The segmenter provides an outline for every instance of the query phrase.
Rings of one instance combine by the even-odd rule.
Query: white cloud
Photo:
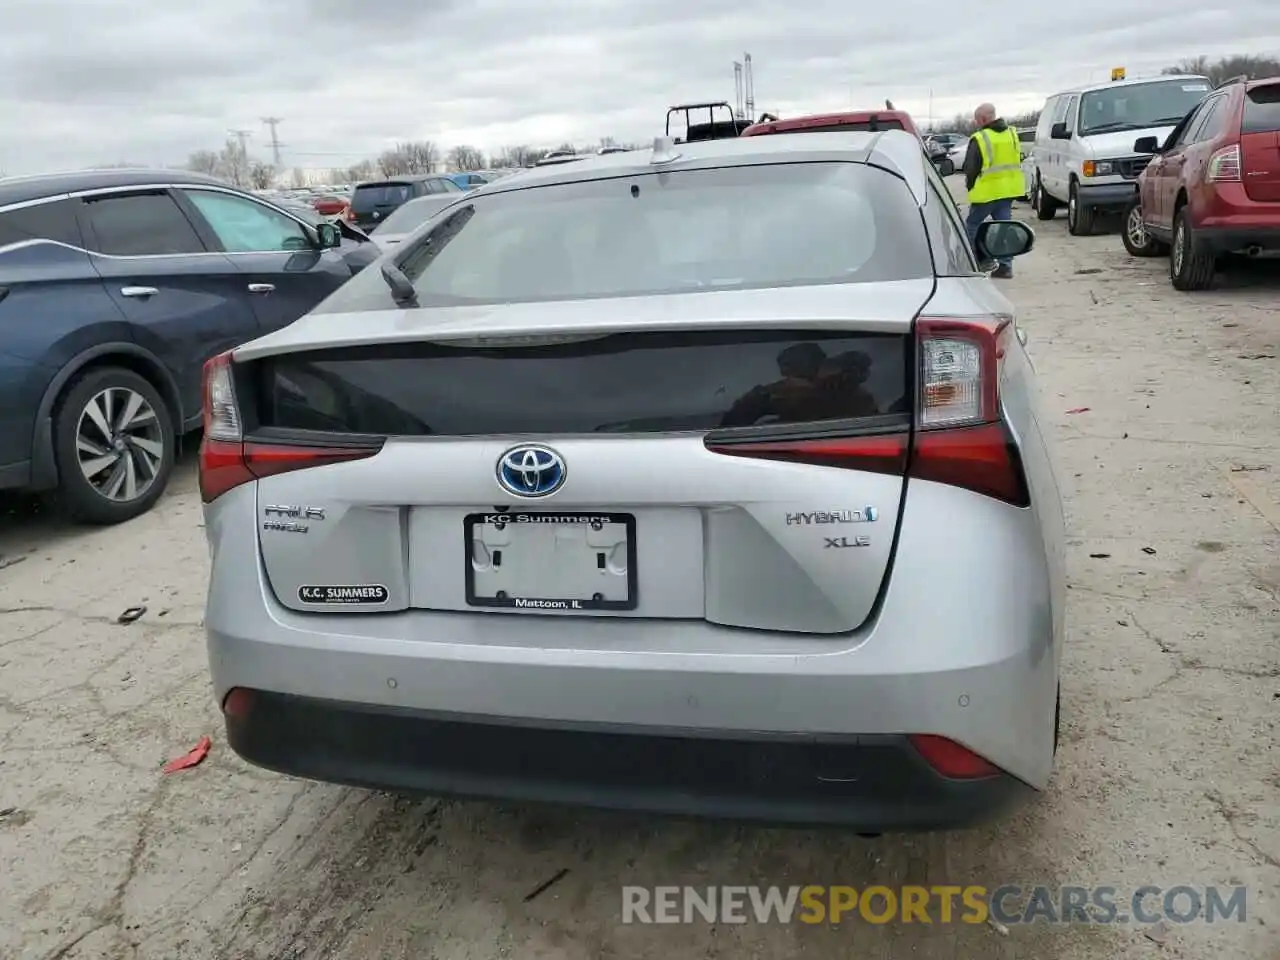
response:
[[[811,0],[802,5],[729,0],[461,0],[274,0],[222,0],[206,5],[145,0],[6,0],[0,43],[0,168],[12,173],[122,161],[177,164],[193,150],[220,147],[230,128],[252,128],[251,152],[267,157],[269,135],[260,117],[280,115],[285,163],[310,167],[346,164],[376,153],[397,140],[429,138],[443,146],[469,142],[488,150],[515,143],[549,147],[565,139],[585,144],[606,136],[642,142],[661,130],[667,105],[688,100],[733,99],[732,61],[753,53],[757,109],[785,115],[879,105],[887,97],[918,117],[948,117],[988,98],[1009,114],[1036,107],[1054,90],[1107,76],[1110,67],[1124,64],[1132,77],[1197,54],[1274,53],[1280,49],[1280,5],[1274,0],[1139,0],[1074,0],[1068,5],[997,4],[992,0],[898,0],[885,6],[860,0]]]

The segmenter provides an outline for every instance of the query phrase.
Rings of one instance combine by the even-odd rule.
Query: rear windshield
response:
[[[385,435],[601,434],[684,431],[800,424],[899,415],[909,411],[906,338],[898,335],[791,331],[721,331],[616,334],[571,342],[507,348],[421,344],[370,347],[267,358],[256,364],[259,422],[265,427]]]
[[[358,186],[354,192],[351,204],[353,210],[371,210],[376,206],[402,204],[410,198],[412,190],[411,185],[403,183],[382,183]]]
[[[1280,131],[1280,84],[1272,84],[1253,88],[1248,91],[1245,98],[1241,132],[1246,133],[1271,132]]]
[[[526,188],[470,198],[394,258],[416,289],[420,307],[634,296],[805,285],[912,279],[933,276],[930,252],[919,212],[905,183],[888,172],[858,163],[824,162],[759,165],[641,175]],[[380,270],[360,273],[317,308],[320,313],[396,309]]]

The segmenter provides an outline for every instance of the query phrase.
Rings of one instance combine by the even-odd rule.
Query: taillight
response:
[[[922,318],[917,321],[918,389],[914,427],[909,431],[811,439],[708,438],[706,448],[717,454],[794,462],[910,477],[962,488],[1017,506],[1027,506],[1029,499],[1020,456],[1002,414],[999,393],[1001,366],[1014,328],[1009,317],[985,319]]]
[[[208,503],[235,487],[254,480],[295,470],[373,457],[382,445],[346,447],[277,443],[245,440],[241,415],[236,398],[230,351],[208,360],[204,367],[204,433],[199,452],[199,485],[203,501]]]
[[[1239,144],[1234,144],[1215,151],[1209,158],[1206,168],[1206,181],[1211,182],[1241,182],[1241,154]]]
[[[930,734],[916,734],[907,738],[922,757],[938,774],[949,779],[979,779],[998,775],[1001,771],[984,758],[965,747],[947,738]]]
[[[1029,503],[1022,463],[1002,415],[999,393],[1001,368],[1013,329],[1011,317],[983,319],[920,318],[916,323],[920,380],[915,433],[908,476],[964,488],[1020,507]]]

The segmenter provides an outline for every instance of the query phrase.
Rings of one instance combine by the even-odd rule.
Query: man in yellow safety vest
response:
[[[968,193],[969,207],[965,225],[972,243],[979,225],[987,219],[1008,220],[1012,218],[1012,201],[1024,194],[1025,188],[1021,163],[1021,149],[1017,132],[998,116],[992,103],[984,103],[975,110],[974,119],[978,127],[970,138],[962,169]],[[1006,279],[1012,277],[1012,260],[1000,259],[992,277]]]

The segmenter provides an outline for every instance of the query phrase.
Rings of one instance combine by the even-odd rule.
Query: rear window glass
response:
[[[1280,131],[1280,84],[1272,84],[1253,88],[1248,91],[1245,98],[1241,133],[1273,132]]]
[[[416,288],[420,306],[618,297],[932,277],[931,256],[919,213],[905,183],[883,170],[856,163],[823,162],[758,165],[603,179],[506,191],[465,201],[395,260]],[[384,278],[377,271],[359,274],[317,308],[323,313],[395,308]]]
[[[370,434],[441,435],[645,433],[786,425],[894,415],[909,411],[906,337],[896,335],[793,331],[718,331],[702,332],[628,333],[534,346],[488,347],[421,344],[370,347],[268,358],[258,362],[259,420],[263,426]]]
[[[368,210],[381,205],[395,205],[403,203],[411,197],[412,191],[411,185],[403,183],[378,184],[362,185],[357,187],[353,195],[352,204],[353,209],[360,210]]]

